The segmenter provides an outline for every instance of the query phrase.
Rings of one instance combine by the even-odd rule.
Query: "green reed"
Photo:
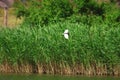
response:
[[[97,65],[105,64],[109,66],[114,65],[119,65],[120,63],[120,34],[120,25],[116,25],[112,24],[111,25],[102,23],[103,24],[99,24],[95,23],[94,24],[90,26],[85,24],[79,23],[73,23],[66,22],[62,23],[50,24],[49,26],[34,28],[36,27],[31,27],[23,26],[12,29],[1,29],[0,32],[0,60],[1,64],[5,62],[5,61],[9,63],[14,65],[19,64],[29,63],[35,65],[39,63],[42,64],[48,64],[55,63],[59,65],[63,64],[69,66],[73,66],[77,64],[83,64],[84,66]],[[68,40],[64,38],[63,33],[65,29],[68,29],[70,34]]]

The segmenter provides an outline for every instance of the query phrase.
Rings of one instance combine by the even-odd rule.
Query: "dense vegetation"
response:
[[[16,15],[20,18],[20,17],[24,17],[25,20],[24,21],[25,24],[29,24],[31,26],[41,25],[42,26],[50,23],[63,22],[66,20],[70,20],[72,22],[84,22],[85,24],[87,23],[91,23],[91,21],[95,21],[90,19],[92,18],[94,19],[100,17],[102,21],[107,22],[119,22],[120,20],[120,9],[118,6],[117,7],[115,2],[114,4],[113,0],[111,0],[112,2],[98,2],[95,0],[59,0],[61,1],[55,0],[40,0],[34,1],[36,0],[32,0],[28,2],[26,2],[26,4],[21,5],[16,5],[17,9]]]
[[[107,74],[109,73],[114,74],[118,74],[119,73],[120,55],[120,42],[119,44],[120,38],[120,23],[119,25],[115,25],[112,23],[111,25],[107,24],[101,24],[95,23],[91,26],[85,24],[79,23],[81,24],[76,23],[72,24],[74,23],[64,22],[66,23],[59,23],[47,26],[48,27],[38,28],[24,27],[19,27],[16,29],[2,29],[0,33],[0,62],[6,64],[6,63],[10,65],[16,65],[29,64],[33,66],[38,66],[34,69],[38,69],[38,68],[40,64],[43,69],[45,68],[45,72],[48,70],[52,71],[53,74],[56,70],[56,73],[58,68],[62,69],[62,67],[65,68],[69,68],[73,69],[82,65],[85,66],[81,69],[86,70],[91,70],[92,67],[93,73],[92,70],[90,74],[98,74],[97,70],[102,74]],[[68,40],[64,39],[64,38],[62,34],[65,28],[69,29],[70,33],[70,39]],[[79,72],[79,67],[75,73],[76,74],[78,70]],[[83,72],[81,72],[81,74],[86,74]],[[49,68],[46,68],[48,66],[49,64]],[[103,70],[107,72],[102,72]],[[95,67],[99,67],[98,69]],[[61,72],[61,71],[57,71],[59,72]],[[34,71],[37,72],[39,71]]]
[[[112,3],[97,3],[92,0],[71,0],[72,2],[68,0],[44,0],[44,1],[40,3],[33,1],[35,0],[30,0],[33,2],[29,2],[29,6],[17,6],[21,8],[19,8],[17,15],[19,18],[20,16],[24,17],[24,21],[23,24],[16,28],[12,29],[1,28],[0,31],[0,71],[7,72],[29,72],[48,73],[52,73],[57,74],[55,73],[66,74],[83,74],[104,75],[109,74],[116,75],[120,75],[120,41],[120,24],[119,20],[120,17],[119,8],[115,7]],[[70,31],[70,36],[69,40],[64,39],[63,35],[62,34],[66,28]],[[41,8],[36,8],[36,7],[40,7]],[[88,1],[88,3],[85,2]]]

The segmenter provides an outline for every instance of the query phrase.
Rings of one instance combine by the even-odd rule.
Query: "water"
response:
[[[91,76],[93,77],[87,76],[68,76],[54,75],[44,75],[30,74],[0,74],[0,80],[120,80],[120,77],[106,76],[101,76],[103,77],[99,76]]]

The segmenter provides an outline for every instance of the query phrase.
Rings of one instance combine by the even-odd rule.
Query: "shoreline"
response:
[[[60,62],[60,65],[56,64],[38,64],[34,65],[26,63],[26,64],[15,65],[11,65],[7,63],[3,64],[1,64],[0,67],[0,73],[28,73],[32,74],[30,73],[41,74],[50,74],[57,75],[55,74],[64,75],[80,75],[95,76],[120,76],[120,65],[116,65],[112,67],[111,67],[107,68],[109,67],[105,65],[95,66],[93,65],[85,66],[82,64],[78,64],[73,66],[62,64]]]

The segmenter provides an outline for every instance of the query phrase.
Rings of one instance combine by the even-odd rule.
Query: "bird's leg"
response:
[[[7,17],[8,13],[7,15],[8,9],[9,8],[4,8],[4,25],[6,28],[7,24],[7,20],[8,16]]]

